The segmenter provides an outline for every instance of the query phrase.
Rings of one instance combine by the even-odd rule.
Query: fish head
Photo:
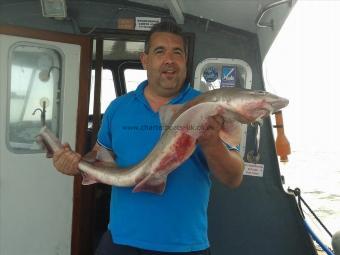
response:
[[[229,109],[234,112],[238,120],[242,123],[246,123],[255,122],[268,116],[272,113],[276,112],[288,105],[289,101],[286,99],[266,91],[257,90],[241,89],[236,89],[224,97]]]

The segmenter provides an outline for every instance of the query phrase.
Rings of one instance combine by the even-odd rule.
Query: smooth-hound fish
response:
[[[90,184],[95,182],[99,182],[111,185],[123,187],[134,187],[133,191],[147,191],[161,194],[165,188],[167,175],[181,164],[192,155],[196,147],[196,141],[204,131],[209,117],[218,114],[223,117],[224,123],[219,135],[225,143],[235,147],[240,142],[241,132],[241,124],[253,123],[262,119],[288,105],[288,100],[265,91],[252,90],[237,88],[221,88],[203,93],[197,97],[183,105],[170,105],[162,106],[159,111],[162,125],[164,130],[159,141],[145,159],[136,165],[130,168],[120,168],[115,165],[113,158],[106,157],[110,153],[104,151],[97,154],[97,159],[111,163],[96,162],[82,158],[79,163],[78,167],[84,175],[83,184]],[[62,144],[48,128],[44,127],[37,137],[37,141],[42,144],[47,148],[49,154],[52,154],[62,148]]]

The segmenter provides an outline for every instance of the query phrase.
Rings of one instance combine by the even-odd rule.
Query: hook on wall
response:
[[[289,4],[287,5],[291,8],[293,4],[293,0],[282,0],[269,4],[262,8],[257,17],[255,22],[257,27],[262,28],[272,28],[270,29],[274,30],[274,20],[272,19],[271,18],[270,22],[264,23],[266,22],[262,22],[261,23],[262,19],[267,12],[273,8],[283,4]]]
[[[49,100],[46,98],[41,98],[40,103],[40,104],[42,108],[37,108],[33,111],[32,115],[35,115],[37,111],[41,111],[40,112],[41,125],[44,126],[46,125],[46,108],[47,108],[49,104]]]
[[[45,69],[40,71],[39,73],[39,77],[40,81],[46,82],[47,81],[50,79],[50,75],[52,70],[55,69],[59,70],[60,72],[60,68],[56,66],[52,66],[47,70]]]

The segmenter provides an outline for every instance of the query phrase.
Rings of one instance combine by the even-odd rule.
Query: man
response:
[[[209,244],[207,236],[207,210],[210,187],[210,173],[214,174],[220,181],[230,187],[237,187],[242,181],[243,162],[237,150],[226,146],[218,136],[223,120],[220,116],[213,116],[209,120],[207,129],[198,141],[198,147],[190,158],[168,176],[166,188],[162,196],[144,192],[133,193],[131,188],[124,188],[112,187],[109,230],[102,239],[96,254],[101,255],[174,254],[209,254]],[[141,56],[141,61],[147,72],[148,80],[140,84],[136,90],[118,98],[112,102],[105,113],[94,151],[102,146],[112,151],[117,164],[122,167],[132,166],[145,158],[159,140],[161,132],[158,128],[153,129],[131,128],[132,127],[161,127],[158,111],[162,105],[183,103],[196,97],[199,93],[193,89],[185,81],[186,75],[187,49],[186,44],[180,29],[176,24],[168,22],[162,22],[152,28],[146,42],[145,52]],[[78,175],[77,165],[80,159],[80,155],[73,152],[65,144],[65,150],[54,154],[54,165],[60,172],[71,175]]]

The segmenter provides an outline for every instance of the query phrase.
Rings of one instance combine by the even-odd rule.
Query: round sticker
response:
[[[203,75],[204,79],[208,82],[214,82],[218,77],[218,73],[216,68],[214,67],[209,67],[204,70]]]

